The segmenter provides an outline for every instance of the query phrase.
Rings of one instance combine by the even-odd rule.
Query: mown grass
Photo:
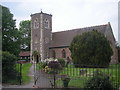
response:
[[[120,64],[116,64],[118,65],[110,65],[109,68],[76,68],[72,65],[70,65],[66,68],[64,68],[61,72],[60,70],[60,75],[68,75],[71,79],[69,83],[69,87],[73,87],[82,88],[84,87],[84,85],[88,79],[92,78],[94,72],[98,70],[104,73],[105,74],[110,76],[110,78],[112,81],[114,85],[120,85],[120,75],[119,77],[120,73],[120,69],[119,71],[120,67]],[[60,87],[64,84],[62,84],[62,80],[58,79],[60,80],[57,80],[57,86],[61,86]],[[87,71],[84,75],[80,75],[80,70],[87,70]]]
[[[25,84],[30,82],[31,77],[29,75],[28,77],[29,71],[29,70],[32,65],[31,63],[24,63],[26,64],[22,64],[22,84]],[[20,71],[20,64],[16,64],[16,68],[19,73]]]

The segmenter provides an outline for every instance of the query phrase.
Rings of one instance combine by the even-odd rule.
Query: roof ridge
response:
[[[98,25],[86,27],[78,28],[67,30],[63,31],[51,32],[53,33],[57,33],[70,31],[75,30],[88,28],[97,27],[103,26],[107,26],[109,24],[101,24],[103,25]]]

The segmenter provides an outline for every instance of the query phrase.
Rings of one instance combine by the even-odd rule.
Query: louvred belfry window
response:
[[[34,29],[40,28],[39,27],[39,23],[37,17],[34,21]]]
[[[45,19],[44,26],[45,28],[49,28],[49,23],[48,19]]]

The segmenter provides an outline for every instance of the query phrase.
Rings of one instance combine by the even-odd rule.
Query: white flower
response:
[[[58,61],[58,59],[53,60],[56,61]]]

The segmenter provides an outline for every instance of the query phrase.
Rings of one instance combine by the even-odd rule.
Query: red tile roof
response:
[[[21,51],[19,55],[20,56],[30,56],[30,51]]]

